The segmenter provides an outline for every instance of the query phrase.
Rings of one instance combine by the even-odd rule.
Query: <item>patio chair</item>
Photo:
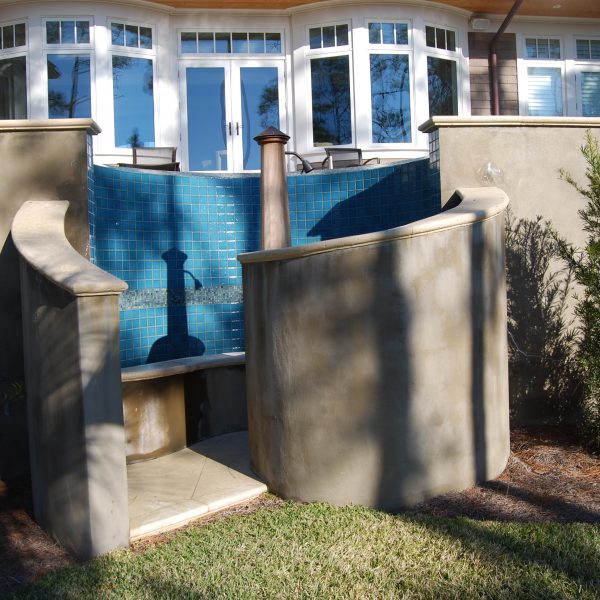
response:
[[[135,148],[132,149],[133,155],[133,161],[131,164],[127,163],[119,163],[119,166],[141,169],[175,171],[179,171],[179,164],[176,160],[177,147],[151,147]]]
[[[365,160],[362,157],[362,149],[358,148],[342,147],[323,147],[326,153],[326,157],[321,164],[323,169],[327,163],[329,169],[345,167],[351,167],[362,166],[372,161],[376,161],[378,165],[381,161],[378,157]]]

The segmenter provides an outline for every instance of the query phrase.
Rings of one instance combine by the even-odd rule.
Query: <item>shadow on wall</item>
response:
[[[147,363],[158,362],[162,360],[182,358],[192,356],[199,356],[205,353],[205,344],[197,338],[189,335],[186,300],[185,277],[186,273],[192,277],[195,289],[201,288],[201,282],[190,272],[183,268],[188,255],[174,247],[161,255],[167,265],[167,335],[156,340],[153,344],[148,356]]]
[[[569,299],[574,294],[572,272],[558,266],[556,248],[549,225],[539,217],[535,220],[517,219],[508,211],[505,226],[506,241],[510,402],[511,425],[572,423],[578,420],[581,408],[582,390],[574,352],[577,342],[577,331],[574,319],[569,313]]]
[[[320,241],[386,230],[426,218],[439,212],[439,198],[435,197],[429,186],[428,179],[424,176],[426,164],[412,163],[394,172],[369,188],[335,204],[307,233],[307,237],[318,237]]]

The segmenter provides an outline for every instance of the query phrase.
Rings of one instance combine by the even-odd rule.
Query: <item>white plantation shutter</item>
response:
[[[530,116],[563,116],[562,72],[560,68],[548,67],[528,67],[528,107]]]
[[[600,71],[594,72],[581,72],[581,92],[582,116],[587,117],[600,117]]]

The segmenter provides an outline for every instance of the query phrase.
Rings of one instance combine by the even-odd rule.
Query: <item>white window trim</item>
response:
[[[305,43],[306,53],[311,55],[318,54],[326,54],[347,52],[352,50],[353,46],[353,36],[352,19],[341,19],[343,20],[328,21],[312,23],[305,26]],[[319,48],[310,48],[310,29],[317,28],[333,27],[346,24],[348,28],[348,44],[340,46],[325,47]]]
[[[9,48],[4,49],[0,49],[0,59],[5,56],[11,55],[20,55],[29,52],[29,39],[30,35],[28,19],[24,18],[22,19],[13,19],[8,21],[4,21],[0,22],[0,28],[7,26],[12,26],[20,24],[25,24],[25,45]]]
[[[367,49],[382,50],[395,49],[393,50],[406,51],[413,51],[413,24],[412,19],[368,17],[364,19],[364,26],[366,30],[366,36],[365,40]],[[400,23],[408,25],[408,44],[374,44],[369,42],[369,33],[368,29],[369,23]]]
[[[109,53],[115,52],[151,56],[155,57],[157,53],[158,40],[157,39],[157,27],[153,24],[133,19],[126,19],[118,17],[108,17],[106,24],[107,40]],[[124,45],[114,45],[112,42],[112,23],[147,28],[151,29],[152,41],[152,48],[133,47]]]
[[[91,51],[95,48],[94,31],[94,21],[93,17],[88,15],[76,16],[50,16],[42,17],[42,25],[41,29],[42,35],[42,47],[43,51],[48,51],[53,49],[60,50],[65,50],[69,49],[78,50],[83,50],[87,49]],[[46,27],[46,23],[50,21],[89,21],[89,28],[90,42],[86,43],[66,43],[50,44],[47,42]]]
[[[73,48],[71,44],[68,48],[57,46],[54,52],[53,48],[47,49],[43,49],[42,56],[44,68],[41,76],[44,92],[44,97],[46,114],[46,118],[50,119],[48,88],[48,78],[47,63],[49,55],[56,54],[64,56],[71,55],[88,55],[90,59],[90,104],[91,118],[95,120],[96,110],[96,93],[95,76],[96,72],[95,63],[95,56],[92,48],[88,47],[87,45]],[[45,34],[45,24],[43,30]]]
[[[423,29],[422,33],[423,37],[423,49],[426,54],[438,54],[442,57],[446,57],[458,59],[462,56],[462,44],[459,32],[456,28],[437,23],[426,21],[423,24]],[[426,42],[426,27],[432,27],[435,29],[442,29],[454,32],[455,36],[455,50],[451,50],[428,46]]]
[[[223,59],[227,60],[236,59],[247,59],[256,60],[262,58],[266,60],[286,60],[286,49],[285,30],[273,28],[245,28],[243,32],[240,28],[230,28],[226,32],[224,27],[219,29],[213,28],[181,27],[176,29],[177,56],[181,60],[185,60],[189,59],[196,60],[208,59],[213,60]],[[181,49],[181,32],[190,33],[275,33],[280,35],[281,41],[281,52],[277,54],[273,53],[195,53],[183,53]]]
[[[519,115],[524,116],[529,116],[528,77],[528,67],[536,67],[561,68],[561,77],[563,112],[563,117],[572,114],[573,98],[573,82],[569,72],[568,66],[569,60],[565,56],[565,52],[566,46],[563,37],[559,35],[549,34],[539,35],[541,34],[521,33],[516,35],[517,53],[517,79],[519,103]],[[546,39],[560,39],[562,59],[530,59],[525,57],[525,44],[527,38]]]

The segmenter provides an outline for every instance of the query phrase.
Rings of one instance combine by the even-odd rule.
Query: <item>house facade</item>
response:
[[[107,164],[131,161],[131,146],[176,146],[183,170],[238,172],[258,170],[260,155],[253,137],[267,126],[275,126],[292,136],[288,146],[314,162],[324,158],[324,146],[361,147],[365,156],[393,160],[423,156],[428,153],[428,136],[417,127],[433,115],[490,115],[490,80],[488,66],[490,43],[513,4],[512,0],[383,1],[227,0],[219,2],[201,0],[38,2],[0,1],[0,119],[93,118],[103,130],[94,140],[95,162]],[[579,0],[566,3],[525,0],[497,43],[500,115],[600,117],[600,5]]]

